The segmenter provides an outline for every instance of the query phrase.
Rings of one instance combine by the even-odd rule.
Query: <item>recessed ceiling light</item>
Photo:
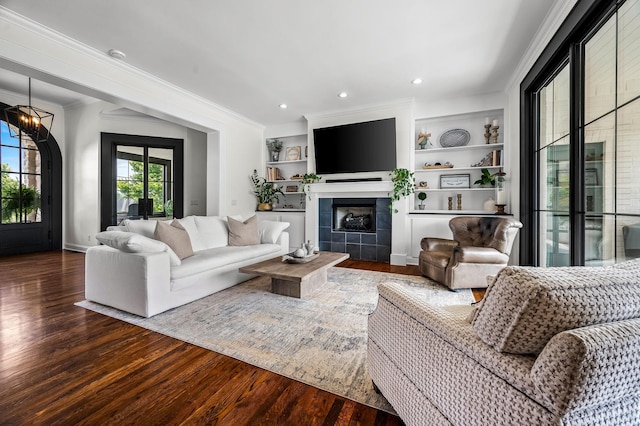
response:
[[[338,94],[338,97],[343,98],[345,98],[349,95],[345,92],[342,92]]]
[[[109,56],[110,56],[116,59],[120,59],[121,60],[126,58],[126,54],[123,52],[119,50],[115,49],[110,49],[108,52]]]
[[[416,78],[410,82],[413,83],[411,84],[417,85],[422,83],[424,81],[420,78]]]
[[[287,104],[282,103],[282,104],[279,105],[279,108],[284,109],[288,108],[287,107]]]

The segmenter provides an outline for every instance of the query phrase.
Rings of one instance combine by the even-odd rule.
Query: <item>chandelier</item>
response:
[[[29,78],[28,105],[18,105],[9,107],[4,110],[10,136],[19,139],[24,135],[28,136],[35,142],[47,142],[53,121],[55,115],[39,108],[32,106],[31,101],[31,78]]]

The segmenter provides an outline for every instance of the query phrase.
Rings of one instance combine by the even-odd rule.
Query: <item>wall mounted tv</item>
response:
[[[395,118],[385,119],[331,127],[314,129],[314,144],[316,171],[319,175],[344,173],[390,171],[396,168],[396,139]]]

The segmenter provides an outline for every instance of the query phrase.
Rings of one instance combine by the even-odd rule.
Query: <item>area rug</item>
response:
[[[297,299],[270,293],[270,278],[256,278],[204,298],[147,319],[88,301],[79,302],[77,305],[231,357],[369,406],[393,413],[393,409],[384,397],[374,391],[366,368],[367,317],[375,308],[378,296],[377,285],[386,282],[398,283],[408,288],[419,297],[437,306],[468,305],[474,301],[470,290],[452,291],[423,277],[366,271],[335,267],[328,270],[328,282],[307,299]]]

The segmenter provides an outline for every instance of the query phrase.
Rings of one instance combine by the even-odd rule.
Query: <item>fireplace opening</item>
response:
[[[333,231],[349,232],[372,233],[376,233],[376,199],[359,199],[334,199],[332,204],[333,214]]]

